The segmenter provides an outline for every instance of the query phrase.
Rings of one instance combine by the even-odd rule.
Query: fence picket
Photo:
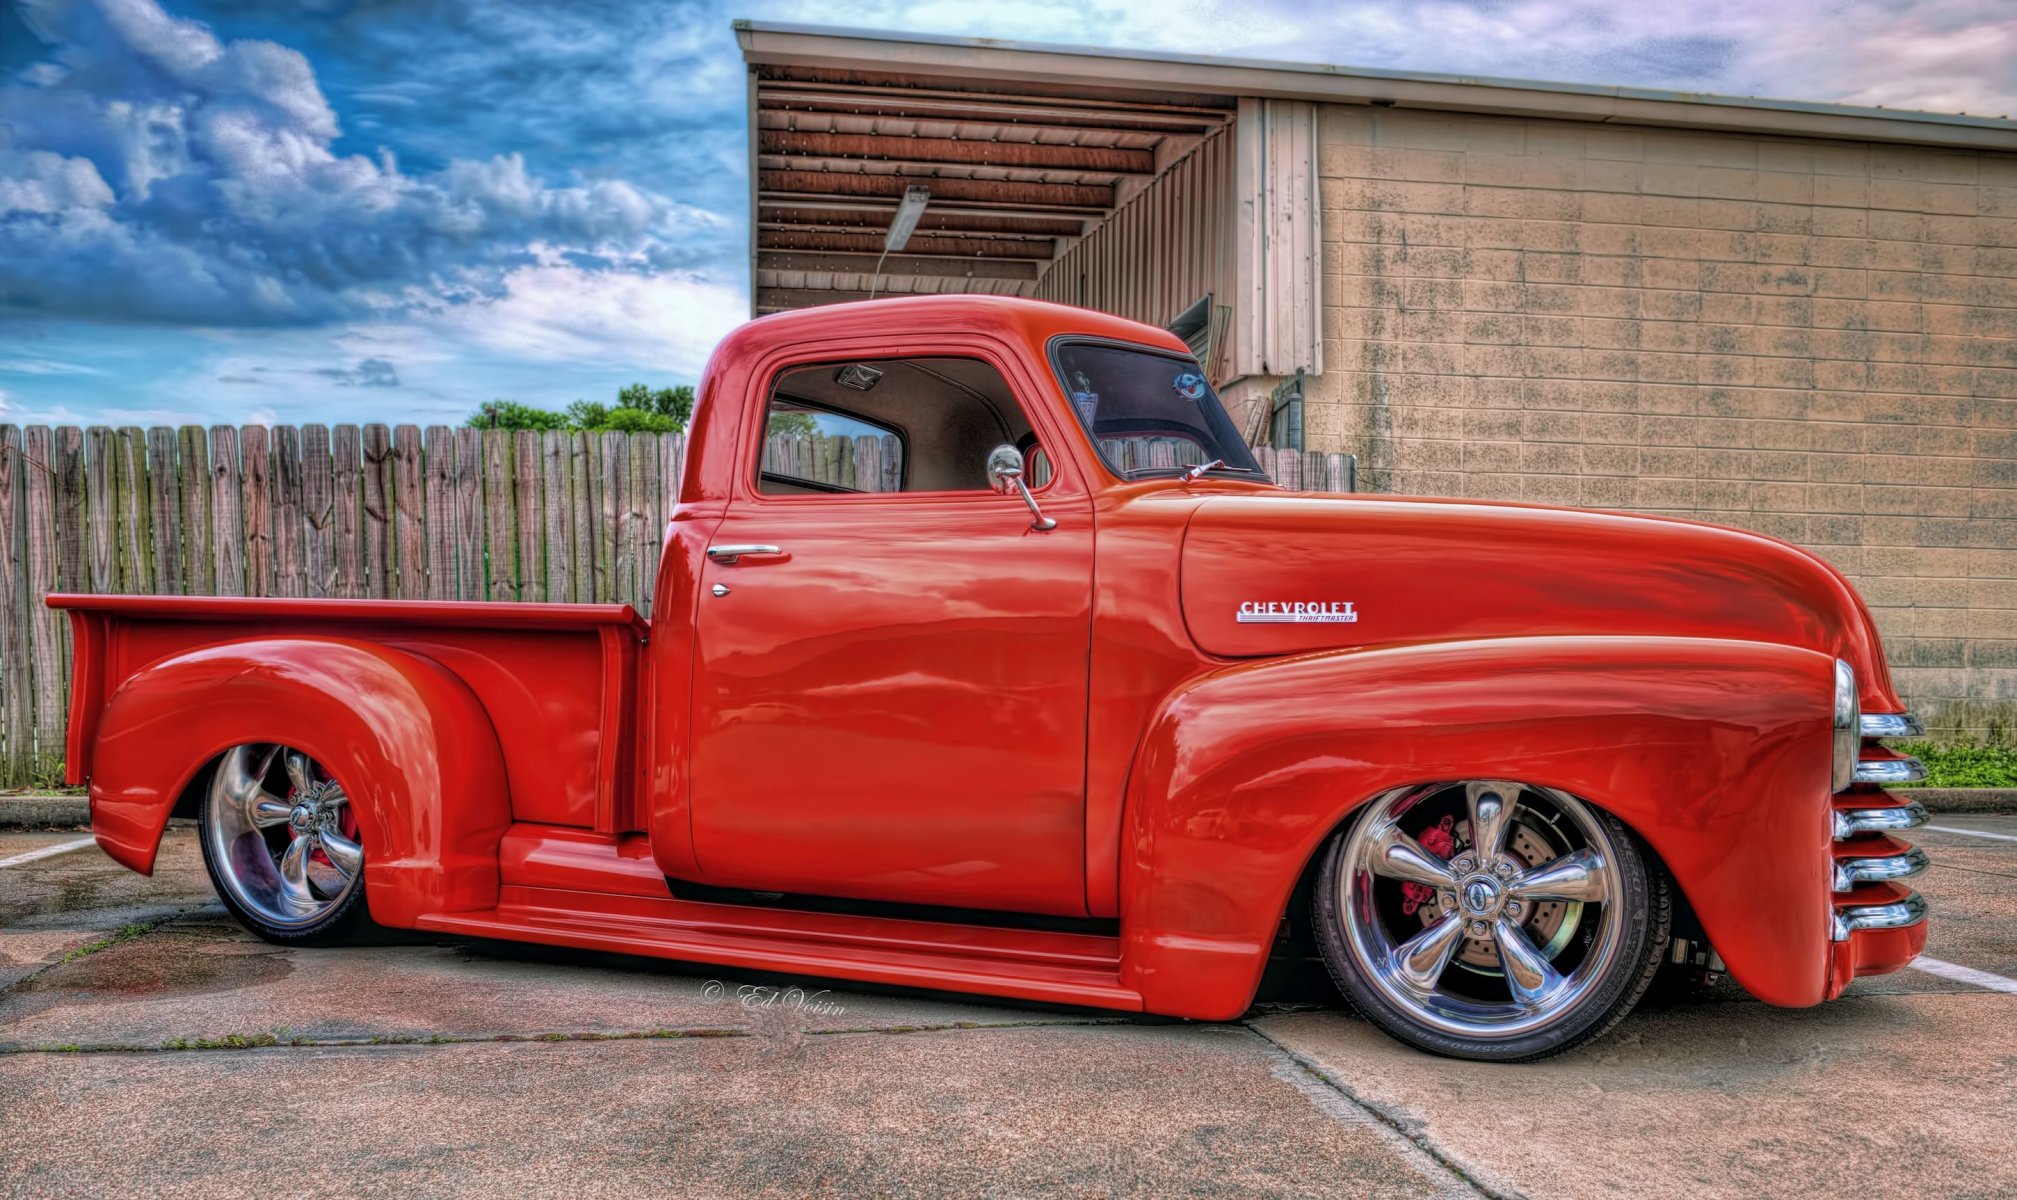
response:
[[[575,599],[573,588],[574,547],[570,508],[572,497],[570,435],[561,431],[547,431],[542,436],[543,499],[541,516],[546,544],[545,598],[551,602],[569,602]]]
[[[153,593],[175,595],[183,594],[178,474],[175,430],[164,426],[147,430],[148,503],[153,555]]]
[[[208,595],[214,592],[214,556],[209,509],[208,444],[202,427],[187,425],[177,429],[175,475],[179,501],[179,519],[181,530],[183,591],[190,595]]]
[[[234,426],[218,425],[210,429],[209,506],[212,526],[211,541],[215,555],[214,572],[216,594],[228,596],[246,595],[244,575],[246,564],[242,502],[239,432]]]
[[[132,595],[154,592],[153,541],[151,529],[150,480],[146,465],[146,432],[137,427],[124,427],[118,430],[115,448],[118,464],[117,497],[120,525],[118,546],[122,590]]]
[[[240,430],[241,503],[246,559],[244,574],[245,595],[258,597],[274,596],[273,518],[271,473],[272,455],[267,426],[249,425]]]
[[[33,763],[32,664],[26,620],[29,599],[22,542],[26,532],[23,477],[30,468],[22,458],[22,431],[14,425],[0,425],[0,664],[7,666],[0,684],[0,784],[11,786],[26,782]]]
[[[455,445],[452,431],[447,426],[429,426],[424,435],[424,469],[427,482],[426,507],[427,568],[426,597],[431,600],[450,600],[456,597],[455,512]]]
[[[567,434],[570,462],[570,506],[572,573],[576,601],[593,602],[602,598],[600,580],[605,568],[599,565],[597,472],[595,468],[598,458],[594,451],[595,435],[581,432]]]
[[[454,430],[455,462],[455,533],[456,587],[453,597],[463,600],[485,599],[483,500],[480,430],[465,427]]]
[[[363,598],[366,594],[362,518],[362,465],[358,426],[341,423],[332,429],[331,450],[333,567],[334,573],[331,594],[344,599]]]
[[[517,599],[530,602],[543,602],[546,598],[545,574],[541,552],[543,521],[541,501],[541,463],[540,434],[532,431],[518,431],[512,434],[513,466],[517,570]]]
[[[117,551],[118,527],[116,463],[115,459],[116,433],[108,427],[95,426],[86,431],[84,473],[87,496],[88,575],[86,590],[98,593],[120,592]]]
[[[396,595],[403,599],[422,599],[428,596],[427,567],[428,539],[424,468],[421,431],[414,425],[400,425],[393,430],[393,446],[389,463],[392,477],[393,533],[397,580]]]
[[[512,431],[495,429],[482,431],[484,488],[484,532],[488,553],[485,561],[487,569],[486,594],[492,601],[514,601],[518,599],[515,539],[514,535],[511,478]]]
[[[274,427],[272,477],[273,483],[275,594],[284,597],[308,596],[307,569],[307,516],[304,498],[305,486],[301,431],[295,427],[283,425]]]
[[[85,482],[83,474],[83,430],[74,426],[60,426],[53,431],[54,498],[57,524],[56,533],[57,580],[59,589],[66,592],[89,591],[85,533],[86,511]]]
[[[392,468],[391,432],[386,425],[373,423],[364,426],[362,432],[362,500],[364,595],[376,599],[389,598],[395,594],[390,575],[392,567],[392,523],[387,503],[390,495],[389,474]]]
[[[43,604],[41,599],[56,590],[58,562],[55,472],[49,465],[54,457],[50,429],[44,426],[29,426],[22,431],[22,456],[29,467],[23,475],[25,528],[22,543],[26,561],[27,623],[32,676],[33,744],[29,773],[32,779],[50,778],[61,757],[64,726],[63,698],[66,661],[62,615]]]
[[[325,425],[313,424],[301,427],[301,476],[302,480],[304,595],[311,598],[327,598],[334,595],[335,569],[334,525],[336,505],[330,432]]]

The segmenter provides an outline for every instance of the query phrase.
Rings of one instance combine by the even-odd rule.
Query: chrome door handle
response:
[[[777,556],[784,553],[779,546],[764,544],[725,544],[708,547],[706,552],[710,560],[724,564],[735,564],[742,556]]]

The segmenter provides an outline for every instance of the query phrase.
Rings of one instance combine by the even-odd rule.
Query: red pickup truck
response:
[[[57,595],[76,632],[68,773],[90,783],[95,834],[108,854],[144,873],[171,814],[195,817],[218,892],[249,929],[276,942],[322,943],[377,924],[1214,1020],[1246,1011],[1269,960],[1311,946],[1355,1008],[1392,1035],[1436,1054],[1515,1061],[1562,1051],[1615,1025],[1664,968],[1722,968],[1765,1002],[1808,1006],[1909,961],[1925,942],[1925,904],[1901,883],[1927,861],[1894,835],[1925,820],[1923,809],[1881,789],[1923,772],[1878,741],[1919,731],[1894,694],[1872,619],[1849,585],[1821,559],[1772,538],[1687,521],[1492,502],[1291,494],[1268,482],[1183,344],[1157,329],[1081,310],[1001,298],[944,296],[829,307],[756,319],[725,339],[704,374],[679,503],[666,532],[651,622],[626,607]]]

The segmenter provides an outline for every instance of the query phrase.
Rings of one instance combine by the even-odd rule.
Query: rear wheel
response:
[[[362,875],[364,852],[348,796],[341,785],[303,751],[271,743],[237,745],[224,755],[201,802],[199,820],[205,864],[221,898],[239,921],[264,939],[282,944],[325,944],[343,941],[369,925]]]
[[[1668,888],[1621,822],[1565,792],[1504,781],[1465,781],[1398,789],[1370,802],[1331,843],[1318,883],[1314,909],[1319,947],[1336,982],[1355,1008],[1390,1035],[1432,1053],[1479,1060],[1518,1061],[1546,1057],[1599,1037],[1631,1010],[1656,972],[1669,936]]]

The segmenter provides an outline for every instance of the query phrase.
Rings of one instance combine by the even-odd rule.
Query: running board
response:
[[[1141,1011],[1141,995],[1119,983],[1119,938],[1110,936],[930,922],[872,916],[743,906],[506,884],[494,911],[429,914],[416,924],[422,930],[681,960],[757,970],[794,972],[887,985],[935,988],[1045,1002]]]

